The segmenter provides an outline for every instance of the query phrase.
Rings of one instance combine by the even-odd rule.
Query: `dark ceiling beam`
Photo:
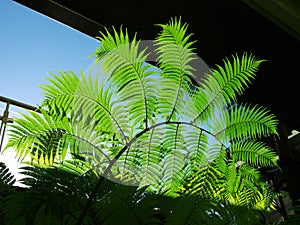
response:
[[[137,31],[137,39],[152,40],[161,29],[153,24],[167,23],[171,17],[181,16],[183,21],[188,23],[190,31],[194,33],[193,40],[197,40],[194,46],[199,57],[201,57],[209,67],[222,63],[221,59],[236,53],[240,54],[245,51],[252,53],[259,59],[266,59],[258,72],[258,76],[242,97],[244,101],[265,106],[278,116],[282,122],[292,128],[300,131],[300,112],[297,102],[299,102],[298,96],[299,84],[297,77],[298,55],[300,51],[300,43],[298,38],[300,22],[297,24],[299,0],[291,0],[279,1],[286,4],[278,6],[279,0],[208,0],[199,1],[193,0],[184,1],[183,5],[179,5],[172,0],[152,0],[145,5],[132,0],[115,0],[111,1],[91,0],[84,1],[80,0],[13,0],[19,3],[71,27],[92,37],[99,36],[99,31],[104,31],[104,27],[110,28],[113,26],[117,28],[121,25],[127,28],[131,37]],[[295,9],[289,7],[295,4]],[[277,20],[277,25],[271,22]]]
[[[112,23],[106,23],[110,20],[116,20],[114,18],[117,14],[122,12],[122,10],[112,10],[113,3],[109,4],[102,2],[100,4],[98,0],[90,0],[80,5],[83,1],[74,0],[70,1],[66,0],[41,0],[37,1],[27,0],[13,0],[36,11],[48,16],[88,35],[93,37],[97,36],[100,30],[103,30],[104,24],[99,23],[99,18],[102,18],[106,26],[110,26]],[[300,40],[300,2],[289,0],[282,1],[276,0],[241,0],[245,3],[277,25],[294,37]],[[130,9],[134,5],[128,2],[124,5],[119,1],[113,1],[116,3],[115,7],[126,8],[126,4]],[[157,7],[151,6],[147,7],[151,10],[156,10],[161,11],[162,6],[158,5]],[[95,11],[99,7],[99,15],[93,15],[89,12]],[[139,11],[143,11],[143,8],[136,8],[136,14],[139,15]],[[108,18],[110,12],[116,12],[116,14],[112,14],[110,18]],[[173,10],[171,6],[169,6],[169,11]],[[153,15],[157,14],[153,11]],[[154,2],[154,5],[158,2]],[[103,6],[100,9],[99,6]],[[136,17],[133,14],[132,17]],[[89,8],[92,10],[87,10]]]
[[[91,37],[96,37],[99,33],[100,30],[103,30],[104,26],[98,22],[85,15],[82,13],[78,12],[78,9],[74,9],[63,3],[72,2],[79,2],[77,1],[64,1],[60,0],[56,1],[50,0],[37,0],[39,1],[31,0],[13,0],[16,2],[33,10],[60,22]]]
[[[286,1],[272,0],[242,0],[251,7],[274,23],[294,37],[300,40],[300,1],[284,0]]]

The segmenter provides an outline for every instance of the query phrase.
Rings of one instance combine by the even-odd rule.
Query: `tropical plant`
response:
[[[259,66],[263,60],[258,60],[251,54],[237,55],[223,61],[223,66],[217,65],[196,85],[192,85],[197,78],[197,73],[190,63],[197,58],[193,50],[191,36],[187,32],[188,24],[182,24],[181,19],[172,19],[168,24],[159,25],[162,30],[155,41],[156,51],[158,57],[156,66],[147,63],[148,52],[135,37],[131,38],[125,29],[106,31],[99,36],[100,46],[95,53],[96,60],[93,73],[77,75],[71,72],[60,71],[47,79],[49,83],[42,85],[45,99],[38,112],[31,112],[18,119],[11,125],[9,142],[7,146],[15,149],[19,160],[30,154],[33,163],[46,172],[41,178],[48,180],[48,167],[60,168],[72,164],[81,166],[79,177],[91,174],[98,179],[81,194],[81,189],[72,190],[72,196],[80,196],[78,204],[72,214],[81,214],[77,219],[77,224],[88,224],[95,219],[103,224],[114,224],[114,213],[124,211],[118,191],[115,196],[120,199],[111,210],[111,216],[103,215],[97,209],[103,208],[103,198],[99,194],[104,187],[107,179],[118,183],[137,187],[129,191],[130,202],[139,205],[144,196],[161,196],[170,197],[187,202],[193,199],[194,211],[198,206],[197,199],[209,199],[209,202],[220,202],[209,208],[219,207],[225,209],[234,205],[254,209],[267,210],[273,205],[276,195],[261,177],[259,168],[277,166],[275,153],[261,139],[267,136],[276,134],[277,119],[266,109],[259,106],[235,102],[254,78]],[[53,186],[55,193],[60,190],[66,194],[73,184],[72,179],[63,184],[45,183],[48,188]],[[92,210],[98,212],[96,218],[89,217]],[[40,180],[36,173],[29,173],[34,180]],[[196,217],[190,224],[202,224]],[[183,217],[187,214],[172,214],[171,218],[175,216]],[[70,206],[59,205],[68,211]],[[32,181],[28,186],[37,188]],[[154,209],[153,205],[146,205],[149,209]],[[130,224],[144,224],[140,221]],[[50,172],[51,180],[55,173]],[[32,171],[28,167],[24,171]],[[136,206],[129,209],[137,210]],[[162,211],[162,205],[157,208]],[[212,216],[221,214],[206,214]]]
[[[155,224],[159,225],[168,224],[253,224],[260,224],[260,214],[258,210],[251,210],[246,207],[227,205],[223,205],[219,203],[210,201],[200,196],[182,196],[175,198],[155,194],[150,192],[146,192],[144,188],[122,185],[105,179],[97,193],[92,208],[87,213],[81,224],[91,225],[94,224],[122,224],[126,225],[139,224]],[[28,166],[22,168],[22,173],[27,175],[21,182],[28,187],[20,190],[12,186],[8,189],[0,205],[1,221],[1,225],[8,225],[12,224],[17,225],[31,224],[38,225],[56,225],[60,224],[69,225],[74,225],[80,216],[81,209],[87,203],[86,195],[90,195],[93,188],[98,179],[95,173],[91,171],[83,175],[81,169],[81,165],[74,166],[73,163],[67,162],[65,166],[48,168]],[[0,187],[1,194],[3,194],[2,188]]]

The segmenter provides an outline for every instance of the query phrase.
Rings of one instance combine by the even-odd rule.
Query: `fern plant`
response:
[[[156,224],[160,225],[189,224],[259,224],[260,215],[258,210],[251,210],[247,207],[228,205],[223,205],[217,202],[213,202],[198,195],[196,196],[183,195],[177,198],[173,198],[144,191],[146,188],[141,188],[119,184],[105,179],[101,187],[96,194],[92,207],[88,210],[81,224],[89,225],[104,224],[120,224],[121,220],[123,225],[142,224]],[[12,224],[16,225],[35,224],[33,225],[53,224],[74,225],[79,218],[81,210],[87,202],[86,195],[89,195],[98,179],[97,175],[91,171],[87,172],[85,166],[81,164],[76,165],[67,160],[64,164],[58,167],[52,167],[26,166],[21,168],[22,174],[27,175],[20,181],[28,187],[19,191],[11,186],[5,195],[0,195],[3,199],[3,203],[0,208],[1,216],[1,225],[8,225]],[[0,191],[3,194],[1,186]]]
[[[190,64],[196,58],[190,34],[187,34],[187,24],[183,24],[180,19],[171,19],[169,23],[160,25],[161,31],[155,41],[156,51],[158,58],[156,67],[146,62],[149,52],[141,47],[141,43],[135,36],[131,38],[125,29],[106,31],[99,36],[100,46],[96,51],[95,73],[77,75],[71,72],[60,71],[49,78],[47,84],[42,85],[45,99],[40,108],[41,113],[33,112],[26,114],[10,126],[10,138],[7,146],[16,149],[17,157],[21,159],[27,155],[31,156],[33,162],[45,167],[62,165],[68,156],[78,163],[83,163],[100,178],[88,196],[88,200],[77,223],[81,223],[92,206],[105,178],[124,184],[136,186],[154,194],[175,197],[183,195],[194,195],[221,201],[225,204],[234,204],[252,208],[267,209],[273,204],[276,196],[263,181],[258,169],[267,166],[277,166],[276,155],[267,145],[260,141],[264,137],[276,134],[277,119],[265,107],[241,103],[236,104],[237,99],[250,84],[263,60],[258,60],[251,54],[237,55],[224,59],[223,65],[217,65],[204,78],[200,84],[194,86],[192,80],[197,80],[197,72]]]

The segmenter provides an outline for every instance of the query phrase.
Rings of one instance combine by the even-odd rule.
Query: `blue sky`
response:
[[[0,0],[0,95],[9,98],[32,105],[40,104],[42,100],[41,89],[37,87],[43,83],[47,82],[44,78],[50,75],[48,73],[54,73],[58,70],[72,71],[79,74],[81,68],[84,72],[92,64],[94,59],[89,57],[96,49],[100,45],[97,40],[38,13],[11,0]],[[0,161],[5,162],[17,179],[22,176],[17,172],[20,165],[15,158],[15,153],[10,148],[2,154],[0,154]],[[16,116],[15,111],[20,111],[18,108],[10,106],[10,116]],[[0,102],[0,113],[2,116],[5,104]],[[3,145],[5,146],[7,142],[7,138],[5,136]]]
[[[99,45],[97,40],[47,17],[21,5],[11,0],[1,0],[0,5],[0,27],[1,31],[0,40],[0,96],[3,96],[32,105],[37,105],[42,101],[41,91],[38,87],[40,84],[45,83],[45,78],[50,73],[55,73],[56,70],[70,70],[78,73],[81,68],[84,72],[92,63],[94,59],[87,57],[94,52]]]

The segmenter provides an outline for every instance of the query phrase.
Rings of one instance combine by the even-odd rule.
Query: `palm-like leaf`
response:
[[[86,201],[86,196],[90,194],[91,188],[94,184],[96,177],[89,173],[82,174],[87,169],[83,166],[77,165],[76,170],[72,170],[70,165],[73,163],[65,163],[69,165],[67,171],[56,168],[43,168],[36,166],[35,167],[29,166],[21,168],[22,172],[26,177],[21,180],[21,183],[25,184],[27,188],[25,188],[20,191],[11,191],[5,198],[5,202],[3,206],[5,218],[7,222],[6,224],[18,224],[16,225],[33,224],[38,225],[47,223],[48,224],[73,224],[77,221],[82,208]],[[82,224],[93,224],[93,219],[89,216],[87,216]],[[77,173],[80,167],[82,169],[79,176]]]
[[[256,167],[266,167],[270,166],[271,167],[277,165],[277,160],[276,155],[273,150],[264,143],[251,140],[249,141],[237,142],[233,143],[230,147],[230,151],[232,158],[235,162],[241,161],[246,163],[249,165]]]
[[[205,197],[203,198],[212,199],[218,198],[221,196],[219,195],[222,190],[222,185],[220,185],[222,182],[222,175],[220,171],[218,170],[216,166],[207,166],[205,167],[200,169],[191,176],[187,178],[183,186],[180,187],[181,192],[188,195],[195,195],[193,194],[199,195]]]
[[[194,77],[192,72],[194,69],[190,65],[190,63],[195,57],[191,47],[193,42],[189,41],[190,35],[186,35],[187,28],[187,24],[181,24],[181,20],[170,20],[170,24],[160,25],[162,27],[162,31],[156,41],[158,56],[159,67],[162,69],[161,76],[160,87],[160,94],[158,100],[158,105],[163,117],[169,120],[178,119],[178,116],[182,117],[185,106],[184,98],[188,89],[188,84],[190,77]]]
[[[23,118],[18,121],[18,123],[13,124],[10,135],[10,141],[6,147],[14,147],[19,146],[16,149],[17,153],[17,157],[20,159],[24,158],[28,154],[32,154],[32,156],[37,156],[38,160],[42,160],[44,162],[51,164],[56,156],[65,155],[61,150],[60,146],[65,144],[69,144],[68,142],[62,143],[60,141],[63,131],[67,127],[65,121],[62,120],[58,123],[55,122],[52,117],[46,114],[42,116],[35,112],[31,112],[29,115],[23,114]]]
[[[269,110],[262,107],[256,106],[252,107],[249,105],[244,105],[240,104],[239,106],[235,105],[230,107],[229,111],[224,112],[218,120],[213,123],[214,127],[212,128],[214,135],[225,142],[230,141],[234,139],[235,141],[247,139],[254,139],[268,136],[272,134],[277,134],[276,130],[277,122],[274,115],[270,114]]]
[[[266,183],[261,178],[258,170],[252,167],[245,165],[237,166],[235,163],[231,162],[226,167],[217,169],[218,165],[213,165],[201,170],[186,180],[184,185],[180,187],[182,193],[186,195],[196,196],[198,195],[203,196],[207,199],[211,199],[213,201],[220,201],[231,205],[242,206],[250,208],[255,208],[263,211],[275,206],[275,199],[279,196],[274,191],[270,189]]]
[[[70,72],[60,72],[47,80],[51,83],[42,86],[46,99],[41,109],[42,115],[35,113],[24,115],[22,119],[17,119],[11,130],[9,146],[16,148],[18,156],[22,158],[29,152],[36,162],[58,165],[66,158],[68,151],[75,161],[87,164],[89,169],[100,175],[121,182],[137,185],[155,193],[178,196],[180,187],[185,194],[195,194],[231,203],[254,207],[268,196],[267,188],[259,182],[260,177],[255,167],[262,166],[276,166],[276,156],[271,149],[255,139],[276,133],[276,120],[267,109],[256,106],[244,105],[233,103],[254,77],[262,60],[257,60],[253,55],[243,54],[241,58],[235,55],[232,62],[228,59],[224,59],[224,67],[219,66],[206,76],[203,83],[198,87],[194,87],[189,80],[196,76],[190,63],[195,57],[191,47],[193,43],[190,39],[191,35],[187,35],[187,24],[182,25],[181,20],[173,19],[168,25],[161,25],[162,31],[156,40],[159,70],[147,64],[147,54],[135,37],[130,39],[126,30],[101,33],[99,49],[95,52],[97,65],[101,67],[100,73],[77,76]],[[80,224],[93,205],[103,181],[102,177],[95,186],[77,223]],[[99,221],[103,222],[103,216],[100,212]],[[254,197],[258,193],[261,198]],[[113,217],[107,221],[114,221]]]
[[[203,82],[202,87],[204,90],[204,92],[200,92],[197,97],[199,102],[206,103],[197,108],[200,110],[193,120],[195,122],[208,113],[214,113],[217,106],[217,110],[222,109],[219,107],[224,107],[224,104],[236,99],[237,94],[242,94],[245,87],[247,87],[250,82],[250,80],[254,78],[255,74],[258,69],[258,67],[263,60],[258,60],[252,55],[244,54],[240,61],[239,57],[233,57],[233,63],[230,62],[228,58],[224,60],[224,66],[217,65],[217,69],[211,69],[212,75],[208,75]]]
[[[54,74],[52,78],[48,78],[50,84],[44,85],[42,87],[45,93],[46,99],[45,105],[51,109],[59,109],[60,111],[55,110],[52,114],[53,118],[58,116],[62,110],[65,116],[72,116],[74,120],[86,120],[86,125],[93,126],[100,124],[102,125],[101,129],[108,133],[120,134],[121,138],[125,139],[129,132],[127,117],[125,108],[115,102],[113,96],[114,89],[108,87],[111,86],[105,84],[103,80],[99,81],[97,76],[93,79],[91,74],[86,78],[82,73],[80,78],[74,78],[73,73],[60,72],[60,73],[64,79],[59,78]],[[64,82],[64,80],[69,80],[73,80],[73,82]],[[74,86],[71,90],[70,85]]]
[[[88,156],[92,154],[99,156],[104,163],[109,163],[110,160],[105,151],[105,148],[100,148],[100,144],[104,135],[96,134],[92,126],[86,126],[84,121],[70,120],[66,117],[58,120],[47,113],[39,114],[35,112],[31,112],[30,115],[23,115],[24,119],[20,119],[18,123],[13,124],[10,133],[10,141],[6,147],[14,147],[17,151],[17,155],[20,159],[24,158],[26,154],[30,154],[33,161],[41,164],[50,165],[63,161],[68,153],[75,159],[82,159],[84,154]]]
[[[95,53],[98,61],[102,63],[102,69],[104,69],[106,73],[111,73],[107,81],[112,83],[112,87],[116,88],[120,91],[117,94],[115,101],[126,104],[129,108],[131,114],[130,118],[133,126],[137,125],[147,127],[153,123],[153,118],[152,118],[155,108],[155,104],[157,92],[156,85],[156,81],[153,76],[157,73],[149,64],[145,64],[147,55],[144,50],[140,50],[140,42],[137,42],[135,37],[131,40],[129,39],[127,31],[123,32],[122,28],[118,34],[115,29],[112,35],[108,30],[107,33],[98,38],[101,42],[101,45]]]

